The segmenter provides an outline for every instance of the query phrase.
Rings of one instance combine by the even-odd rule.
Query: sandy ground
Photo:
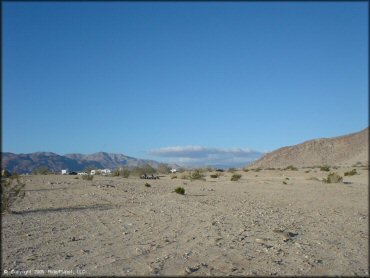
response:
[[[167,175],[158,180],[142,180],[138,178],[106,177],[96,176],[93,181],[86,181],[70,176],[28,176],[23,178],[26,182],[26,197],[14,205],[15,213],[2,215],[2,271],[31,275],[48,274],[95,275],[123,276],[148,275],[261,275],[368,275],[368,170],[359,170],[360,174],[344,178],[344,184],[325,184],[309,177],[323,178],[328,173],[317,170],[302,169],[298,171],[265,170],[258,172],[241,172],[242,178],[235,182],[230,181],[231,172],[213,180],[207,172],[206,181],[193,181],[181,179],[178,173],[178,179],[172,179]],[[172,192],[178,186],[185,187],[186,194],[182,195]],[[336,170],[341,174],[351,168]],[[143,186],[147,181],[152,187]]]

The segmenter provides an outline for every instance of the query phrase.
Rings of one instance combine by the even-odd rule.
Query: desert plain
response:
[[[12,208],[13,213],[2,214],[2,274],[85,276],[167,276],[228,276],[320,275],[369,276],[368,223],[368,169],[357,167],[357,175],[345,176],[342,183],[327,184],[320,181],[329,174],[317,168],[304,168],[297,171],[284,170],[238,171],[242,176],[239,181],[230,181],[232,173],[224,172],[217,178],[210,178],[211,172],[206,172],[205,180],[190,180],[180,178],[184,174],[178,173],[174,180],[171,174],[163,175],[157,180],[144,180],[134,177],[95,176],[91,182],[74,176],[50,175],[29,175],[21,178],[26,184],[24,198],[16,201]],[[333,171],[342,175],[354,167],[342,167]],[[185,189],[185,195],[175,193],[174,189],[179,186]]]

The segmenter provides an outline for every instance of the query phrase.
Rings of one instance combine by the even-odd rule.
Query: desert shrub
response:
[[[288,170],[297,171],[298,169],[298,168],[292,165],[290,165],[283,169],[284,170]]]
[[[51,173],[49,169],[50,168],[44,167],[38,167],[40,168],[36,168],[32,170],[32,174],[35,175],[47,175]]]
[[[328,171],[326,172],[330,171],[330,167],[325,165],[326,166],[321,166],[320,169],[320,171]]]
[[[173,175],[172,174],[171,179],[177,179],[177,175]]]
[[[305,173],[309,173],[310,171],[311,170],[306,170]]]
[[[130,175],[130,171],[128,169],[124,169],[120,171],[120,176],[125,177],[123,178],[128,178]]]
[[[284,182],[282,183],[286,185],[288,183],[286,181],[282,181]]]
[[[233,174],[231,178],[231,181],[238,181],[242,176],[243,175],[237,174]]]
[[[353,169],[353,170],[345,172],[344,175],[345,176],[352,176],[358,174],[357,170],[355,169]]]
[[[249,172],[249,169],[244,168],[243,171],[245,172]]]
[[[228,172],[233,173],[237,170],[234,168],[229,168],[227,171]]]
[[[145,183],[146,188],[147,187],[151,187],[152,186],[148,183]]]
[[[115,169],[117,170],[112,171],[111,176],[116,177],[120,175],[119,173],[119,169]]]
[[[200,170],[196,170],[192,172],[191,171],[190,178],[192,180],[200,180],[204,179],[204,175]]]
[[[11,175],[11,174],[8,170],[4,170],[4,168],[1,172],[1,177],[5,178],[9,178]]]
[[[329,174],[328,174],[327,178],[325,178],[324,177],[323,182],[328,183],[337,183],[342,182],[343,178],[338,174],[333,172]]]
[[[24,198],[25,194],[24,187],[25,187],[25,183],[23,183],[18,177],[16,178],[5,178],[1,180],[1,213],[7,212],[11,213],[11,208],[15,201],[19,199]]]
[[[93,175],[83,175],[81,176],[83,180],[85,180],[92,181],[94,177]]]
[[[211,174],[210,177],[213,178],[217,178],[221,175],[218,173],[214,174]]]
[[[144,164],[146,165],[140,167],[136,167],[130,172],[134,175],[139,176],[146,174],[149,175],[158,173],[157,172],[157,170],[149,165],[150,164]]]
[[[185,194],[185,189],[182,187],[177,187],[175,190],[176,193],[183,195]]]
[[[79,179],[79,177],[77,176],[73,179]]]
[[[276,169],[272,167],[269,167],[264,170],[276,170]]]
[[[288,177],[284,178],[287,180],[290,180],[290,178]]]

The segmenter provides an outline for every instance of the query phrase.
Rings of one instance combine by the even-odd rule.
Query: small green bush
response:
[[[357,170],[355,169],[353,169],[353,170],[345,172],[344,175],[345,176],[352,176],[358,174]]]
[[[148,183],[145,183],[146,188],[147,187],[151,187],[152,186]]]
[[[172,177],[171,175],[171,179],[177,179],[177,175],[173,175]]]
[[[286,184],[288,183],[284,181],[283,180],[283,184],[287,185]]]
[[[243,171],[245,172],[249,172],[249,169],[244,168]]]
[[[227,171],[228,172],[233,173],[237,170],[234,168],[229,168]]]
[[[211,174],[210,177],[213,178],[217,178],[221,175],[218,173],[214,174]]]
[[[237,174],[233,174],[231,178],[231,181],[238,181],[242,176],[243,175]]]
[[[94,177],[94,175],[82,175],[82,179],[85,180],[92,181]]]
[[[185,194],[185,189],[182,187],[177,187],[175,190],[176,193],[183,195]]]
[[[326,172],[330,171],[330,167],[328,166],[321,166],[320,169],[320,171],[328,171]]]
[[[338,174],[333,172],[331,173],[327,176],[328,177],[323,179],[323,182],[328,183],[338,183],[343,181],[343,177],[342,177]]]

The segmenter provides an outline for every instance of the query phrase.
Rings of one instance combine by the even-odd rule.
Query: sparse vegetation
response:
[[[83,175],[81,176],[83,180],[85,180],[92,181],[94,177],[93,175]]]
[[[249,172],[249,169],[244,168],[243,171],[245,172]]]
[[[357,170],[355,169],[353,169],[353,170],[345,172],[344,175],[345,176],[352,176],[358,174]]]
[[[162,163],[158,165],[158,173],[165,174],[169,173],[171,169],[171,167],[170,167],[166,164]]]
[[[185,193],[185,189],[182,187],[177,187],[174,192],[175,192],[179,194],[184,195]]]
[[[1,213],[2,213],[6,212],[11,213],[11,208],[15,201],[25,196],[25,190],[24,192],[25,183],[22,182],[19,177],[13,178],[14,177],[10,177],[8,178],[2,178],[1,181]]]
[[[276,170],[276,169],[272,167],[269,167],[264,170]]]
[[[227,171],[228,172],[233,173],[237,170],[234,168],[229,168]]]
[[[240,174],[233,174],[231,178],[231,181],[237,181],[243,176]]]
[[[330,167],[326,165],[320,167],[320,171],[328,171],[326,172],[330,171]]]
[[[306,170],[305,173],[309,173],[310,171],[311,170]]]
[[[298,169],[298,168],[292,165],[290,165],[288,166],[282,170],[286,170],[297,171]]]
[[[177,179],[177,175],[173,175],[172,174],[171,179]]]
[[[32,174],[35,175],[47,175],[52,173],[50,171],[49,168],[45,167],[38,167],[40,168],[36,168],[32,170]]]
[[[141,167],[136,167],[131,171],[131,175],[132,174],[136,176],[140,176],[145,174],[147,175],[156,174],[157,172],[157,170],[149,165],[150,164],[147,164]]]
[[[282,181],[284,182],[282,183],[286,185],[288,183],[286,181]]]
[[[152,186],[148,183],[145,183],[146,188],[147,187],[151,187]]]
[[[328,178],[324,178],[323,181],[325,183],[338,183],[343,181],[343,177],[342,177],[338,174],[334,172],[330,173],[327,177]]]
[[[204,174],[198,169],[196,170],[192,172],[191,171],[190,178],[192,180],[204,180]]]
[[[79,179],[79,177],[77,176],[75,177],[73,178],[75,179]]]

